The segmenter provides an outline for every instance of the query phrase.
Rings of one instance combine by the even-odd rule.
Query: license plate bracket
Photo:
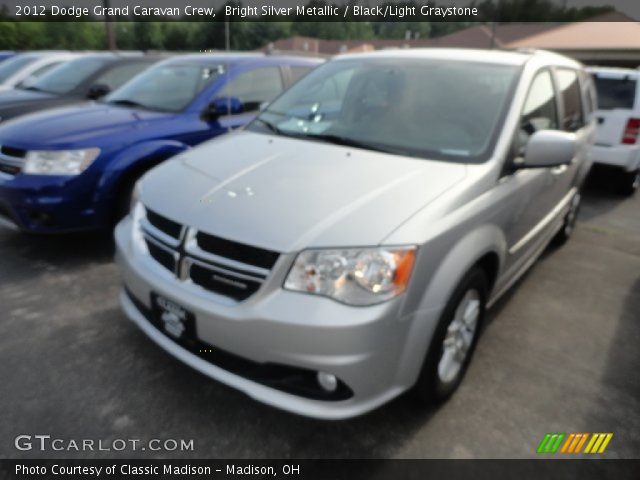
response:
[[[174,301],[153,292],[151,295],[153,314],[153,320],[157,328],[174,340],[180,343],[190,343],[196,341],[197,337],[195,315],[191,312]]]

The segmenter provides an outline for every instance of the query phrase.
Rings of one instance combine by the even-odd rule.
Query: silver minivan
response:
[[[269,105],[248,127],[192,149],[148,173],[137,186],[131,214],[116,227],[117,256],[124,282],[120,303],[129,318],[163,349],[190,366],[265,403],[303,415],[327,419],[340,419],[364,414],[410,389],[424,402],[442,402],[456,390],[469,364],[486,311],[525,271],[553,239],[563,243],[571,234],[580,204],[580,188],[590,167],[585,154],[596,130],[591,113],[594,96],[592,82],[579,63],[553,53],[427,49],[378,52],[337,57],[311,72]]]

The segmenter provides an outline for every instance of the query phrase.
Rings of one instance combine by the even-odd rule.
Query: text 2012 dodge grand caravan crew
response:
[[[595,130],[584,97],[593,93],[591,81],[577,62],[548,52],[518,53],[432,49],[382,52],[339,57],[316,69],[273,102],[245,129],[182,154],[147,174],[138,185],[135,209],[115,230],[124,284],[121,300],[125,313],[162,348],[192,367],[263,402],[304,415],[329,419],[346,418],[368,412],[411,388],[425,401],[441,401],[452,395],[467,369],[486,310],[534,261],[552,239],[565,240],[571,233],[580,203],[580,187],[590,167],[584,156]]]

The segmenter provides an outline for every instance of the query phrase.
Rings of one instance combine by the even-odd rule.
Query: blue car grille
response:
[[[26,153],[26,150],[17,149],[12,147],[8,147],[3,145],[4,146],[0,146],[0,172],[14,176],[21,172]]]
[[[26,150],[8,146],[4,145],[0,146],[0,153],[7,156],[12,157],[19,158],[23,158],[25,157],[27,152]]]

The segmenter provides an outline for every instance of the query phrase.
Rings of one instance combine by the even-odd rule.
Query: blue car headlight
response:
[[[85,171],[100,154],[100,149],[96,148],[88,148],[90,149],[73,150],[29,151],[26,155],[22,173],[36,175],[78,175]]]

